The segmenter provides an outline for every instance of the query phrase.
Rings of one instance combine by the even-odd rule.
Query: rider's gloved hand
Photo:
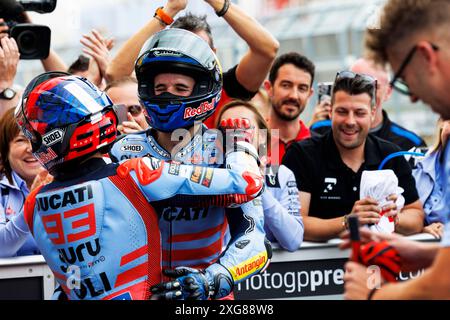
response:
[[[152,299],[161,300],[205,300],[209,298],[209,285],[203,271],[187,267],[180,267],[173,269],[167,269],[162,272],[167,276],[175,279],[173,281],[165,282],[155,285],[151,289],[152,295],[153,293]]]
[[[230,140],[230,145],[234,144],[239,141],[244,141],[252,144],[254,139],[255,128],[251,124],[249,120],[245,118],[229,118],[227,119],[223,119],[220,123],[219,128],[225,135],[226,141]]]
[[[258,152],[254,145],[253,145],[255,137],[255,127],[251,124],[249,120],[244,118],[240,119],[232,118],[224,119],[220,122],[219,129],[222,133],[223,142],[223,147],[225,151],[225,162],[228,168],[234,168],[239,167],[243,168],[243,172],[244,178],[248,181],[249,185],[247,192],[253,198],[255,198],[261,194],[264,188],[263,177],[259,167],[260,163]]]
[[[175,279],[172,281],[164,282],[153,286],[151,289],[152,295],[152,299],[157,300],[206,300],[210,298],[214,299],[223,297],[231,293],[233,286],[233,282],[230,274],[224,267],[216,262],[206,269],[202,270],[186,267],[178,267],[172,270],[168,269],[163,271],[165,275]]]
[[[244,152],[252,156],[259,164],[259,159],[256,148],[253,145],[255,137],[255,127],[251,125],[250,120],[243,118],[230,118],[221,120],[219,127],[219,130],[221,130],[223,136],[225,155],[235,152],[240,151]]]

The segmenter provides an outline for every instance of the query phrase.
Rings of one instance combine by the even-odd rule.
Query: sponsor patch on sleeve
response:
[[[259,254],[249,259],[234,267],[229,270],[233,277],[234,281],[239,281],[251,275],[264,268],[265,265],[268,260],[266,251]]]
[[[180,174],[180,164],[177,162],[171,162],[169,168],[168,173],[172,175],[177,176]]]

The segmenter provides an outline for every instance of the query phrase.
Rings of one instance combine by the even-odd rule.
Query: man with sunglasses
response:
[[[394,88],[409,96],[412,102],[420,100],[426,103],[445,120],[450,120],[450,32],[450,0],[389,0],[382,11],[379,28],[366,31],[366,46],[372,58],[383,64],[389,63],[396,74],[391,82]],[[350,261],[346,266],[345,284],[345,297],[349,299],[450,299],[450,274],[448,270],[450,263],[450,212],[441,218],[445,221],[444,234],[440,244],[425,244],[406,240],[401,237],[381,237],[362,230],[362,237],[364,241],[377,240],[385,240],[397,250],[402,259],[403,271],[414,271],[426,268],[425,272],[419,277],[404,282],[384,284],[378,289],[368,288],[367,283],[368,274],[364,266]],[[448,180],[450,176],[449,145],[443,152],[443,166],[439,174]],[[444,203],[449,203],[450,191],[448,183],[444,187]]]
[[[387,70],[381,66],[374,64],[374,62],[366,58],[361,58],[354,62],[350,68],[351,71],[370,75],[377,80],[377,91],[376,110],[375,117],[370,130],[370,133],[380,138],[391,142],[399,146],[401,150],[406,151],[419,147],[426,147],[425,141],[418,135],[394,122],[388,117],[388,113],[383,108],[383,104],[391,97],[392,91],[389,75]],[[314,123],[310,128],[314,133],[325,134],[331,127],[331,120],[322,120]]]
[[[376,170],[386,156],[399,150],[398,146],[368,134],[375,116],[376,81],[373,77],[348,71],[338,73],[333,87],[331,112],[332,130],[323,136],[316,137],[293,144],[284,157],[283,163],[293,171],[299,186],[302,213],[305,227],[305,240],[322,241],[338,237],[347,227],[347,214],[356,214],[363,225],[378,223],[381,217],[380,212],[387,210],[389,214],[395,216],[396,232],[407,234],[419,233],[423,227],[423,213],[409,165],[403,158],[395,158],[387,164],[386,168],[394,171],[398,178],[399,184],[404,190],[405,205],[399,213],[395,204],[381,209],[375,200],[369,198],[359,199],[361,175],[364,170]]]
[[[118,131],[123,134],[133,133],[137,131],[142,131],[148,129],[149,127],[146,117],[146,113],[141,105],[137,94],[138,88],[138,84],[136,79],[132,77],[123,77],[123,78],[113,81],[106,86],[105,91],[108,95],[115,105],[123,105],[126,107],[127,115],[127,121],[122,122],[118,127]]]

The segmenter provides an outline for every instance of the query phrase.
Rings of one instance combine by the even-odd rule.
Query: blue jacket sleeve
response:
[[[23,216],[23,211],[21,213],[15,216],[11,220],[4,222],[0,222],[0,258],[3,258],[16,256],[18,250],[23,246],[26,241],[29,234],[29,229],[27,225]],[[3,210],[3,208],[0,204],[0,210]]]
[[[300,206],[297,187],[296,186],[295,178],[291,170],[281,165],[278,175],[278,180],[280,184],[279,189],[275,193],[272,188],[268,188],[262,195],[262,202],[264,211],[265,227],[269,240],[275,240],[285,249],[289,251],[296,251],[301,245],[303,240],[304,228],[303,222],[300,213]],[[273,234],[273,239],[270,238]]]

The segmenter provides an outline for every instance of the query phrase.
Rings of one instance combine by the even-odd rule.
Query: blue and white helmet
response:
[[[219,62],[214,52],[204,40],[192,32],[175,28],[171,28],[157,33],[144,44],[135,66],[136,75],[138,82],[138,92],[141,103],[145,106],[150,119],[150,125],[155,129],[166,132],[170,132],[179,128],[188,128],[194,125],[194,122],[204,120],[213,114],[220,99],[222,87],[222,70]],[[162,73],[175,73],[190,76],[196,81],[192,94],[188,97],[177,96],[167,92],[159,95],[155,95],[154,84],[155,76]]]

